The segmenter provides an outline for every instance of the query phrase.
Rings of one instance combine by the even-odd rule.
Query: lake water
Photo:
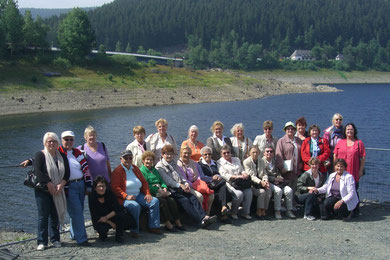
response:
[[[230,129],[234,123],[242,122],[245,127],[245,135],[253,140],[255,136],[262,133],[262,122],[270,119],[274,121],[274,135],[280,138],[283,134],[282,129],[286,121],[294,121],[301,116],[305,116],[309,125],[318,124],[322,130],[330,125],[332,116],[336,111],[343,115],[345,123],[354,122],[358,129],[358,136],[368,148],[390,148],[389,123],[388,117],[390,113],[390,84],[355,84],[351,85],[334,85],[344,92],[282,95],[255,100],[234,102],[176,105],[156,107],[126,108],[100,110],[81,112],[60,112],[5,116],[0,117],[0,189],[2,198],[0,202],[0,228],[21,229],[35,233],[37,214],[33,191],[22,184],[27,169],[6,167],[16,165],[21,161],[32,156],[43,147],[42,138],[45,132],[54,130],[58,135],[65,130],[73,130],[76,135],[76,144],[83,143],[83,131],[88,124],[94,126],[98,133],[98,140],[105,142],[111,157],[112,168],[119,164],[119,153],[133,140],[132,129],[134,125],[143,125],[148,134],[155,132],[154,121],[161,117],[168,119],[168,132],[175,137],[179,145],[187,136],[187,131],[190,125],[197,124],[200,130],[199,139],[203,142],[211,135],[210,128],[213,121],[220,120],[225,124],[225,135],[230,137]],[[360,194],[362,198],[384,202],[390,202],[390,179],[387,174],[390,151],[367,150],[366,175],[361,181]],[[87,208],[84,215],[89,215]]]

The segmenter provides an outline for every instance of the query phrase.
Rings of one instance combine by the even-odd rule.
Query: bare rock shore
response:
[[[316,86],[310,84],[285,82],[273,79],[269,80],[264,80],[264,84],[241,85],[231,85],[215,87],[187,87],[165,88],[141,88],[137,89],[117,88],[75,91],[74,90],[50,91],[44,91],[32,90],[15,93],[4,93],[0,94],[0,115],[56,111],[84,110],[120,107],[151,106],[211,102],[234,101],[262,98],[266,96],[295,93],[324,92],[330,92],[339,91],[335,88],[324,85]]]
[[[70,241],[69,234],[62,234],[63,248],[49,248],[44,251],[36,251],[36,240],[2,248],[0,250],[9,250],[10,253],[19,255],[20,259],[153,259],[388,259],[390,254],[390,210],[388,206],[373,204],[364,204],[361,208],[362,216],[352,222],[344,222],[340,220],[320,221],[322,220],[308,221],[301,218],[294,220],[284,219],[279,221],[239,220],[232,225],[215,225],[206,230],[188,227],[188,231],[179,233],[164,233],[164,235],[157,235],[141,232],[141,237],[137,239],[132,238],[126,231],[124,244],[117,244],[112,236],[105,242],[100,242],[92,228],[88,228],[89,241],[93,244],[89,247],[78,247],[74,241]],[[27,234],[11,232],[0,232],[0,243],[11,240]]]

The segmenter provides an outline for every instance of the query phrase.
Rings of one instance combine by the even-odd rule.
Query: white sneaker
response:
[[[45,245],[43,244],[39,244],[37,247],[37,251],[41,251],[45,250]]]
[[[55,248],[61,248],[61,242],[57,241],[55,241],[52,243]]]
[[[307,217],[305,214],[304,219],[310,220],[308,221],[312,221],[316,219],[314,216],[308,215]]]
[[[275,218],[278,220],[282,219],[282,217],[280,213],[281,212],[275,212]]]

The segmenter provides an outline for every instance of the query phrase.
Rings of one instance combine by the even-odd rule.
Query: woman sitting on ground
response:
[[[203,228],[205,228],[216,221],[216,216],[211,217],[207,216],[198,200],[190,191],[190,186],[186,180],[182,176],[180,172],[181,171],[174,159],[174,148],[170,145],[165,145],[162,150],[162,159],[157,163],[156,168],[159,172],[164,181],[168,187],[171,194],[176,201],[184,210],[193,221],[198,224]],[[184,228],[176,226],[179,230],[184,230]]]
[[[260,162],[259,168],[260,176],[268,177],[269,186],[274,196],[275,219],[282,219],[281,212],[280,214],[282,196],[285,195],[285,202],[287,210],[286,215],[290,218],[295,218],[295,216],[292,212],[293,204],[293,193],[292,189],[288,185],[288,181],[285,180],[280,173],[279,169],[276,167],[276,163],[274,157],[274,149],[271,145],[267,145],[264,150],[264,154]]]
[[[225,145],[229,146],[231,150],[232,148],[232,144],[230,138],[224,136],[223,134],[224,126],[222,122],[220,121],[216,121],[212,124],[211,129],[212,134],[213,132],[213,136],[209,137],[207,140],[206,145],[212,149],[212,158],[215,162],[221,158],[221,148]]]
[[[264,121],[263,126],[263,128],[264,134],[256,136],[255,141],[254,139],[253,145],[258,147],[260,156],[262,156],[264,153],[265,148],[267,145],[271,145],[275,151],[275,149],[278,141],[277,137],[272,135],[273,129],[273,122],[269,120],[266,121]]]
[[[154,164],[155,164],[160,160],[162,155],[161,152],[162,148],[166,145],[171,145],[174,149],[175,160],[177,160],[179,156],[178,154],[176,141],[175,140],[171,134],[170,136],[167,132],[168,127],[168,123],[166,119],[160,118],[155,123],[158,132],[150,135],[146,138],[146,142],[147,142],[149,146],[151,151],[154,152],[155,156],[155,160]]]
[[[177,232],[177,229],[172,225],[171,221],[174,221],[178,227],[182,226],[179,216],[180,217],[177,205],[174,199],[169,191],[167,186],[163,180],[158,172],[153,165],[154,161],[154,153],[150,151],[146,151],[142,156],[143,166],[139,169],[143,175],[148,183],[152,196],[156,197],[159,201],[160,205],[160,211],[161,219],[165,225],[165,229],[170,232]]]
[[[141,211],[141,207],[148,210],[149,224],[149,232],[155,234],[161,234],[160,227],[160,223],[159,202],[157,198],[152,197],[148,184],[137,166],[132,165],[133,154],[129,149],[122,152],[120,157],[121,163],[118,167],[116,167],[112,174],[112,181],[111,186],[112,190],[117,197],[119,204],[124,206],[128,213],[132,215],[136,222],[136,228],[131,230],[134,237],[138,237],[139,231],[139,218]]]
[[[314,157],[318,158],[320,162],[320,172],[324,174],[327,170],[327,168],[330,164],[329,158],[330,154],[330,150],[328,142],[326,139],[319,137],[320,131],[319,127],[316,125],[311,125],[308,131],[310,136],[305,139],[302,144],[301,149],[301,155],[303,163],[304,163],[303,168],[304,171],[309,171],[310,167],[308,163],[311,158]]]
[[[231,221],[227,216],[229,210],[227,204],[227,191],[226,182],[219,173],[217,163],[213,160],[211,158],[212,149],[208,146],[204,146],[201,150],[202,157],[198,163],[201,167],[204,174],[212,178],[212,184],[209,184],[210,189],[212,189],[216,195],[217,199],[220,203],[221,207],[221,214],[222,216],[221,221],[225,223],[230,223]]]
[[[181,147],[182,148],[188,146],[191,150],[191,159],[195,161],[196,162],[198,162],[201,157],[201,150],[204,145],[203,143],[197,140],[197,139],[199,132],[198,127],[195,125],[193,125],[189,128],[188,133],[188,139],[182,142]]]
[[[355,182],[353,176],[349,173],[345,171],[347,166],[346,160],[338,158],[334,162],[335,172],[331,174],[328,178],[326,182],[322,187],[318,188],[313,188],[311,192],[322,194],[326,193],[326,198],[321,209],[321,219],[326,220],[330,219],[334,217],[344,218],[346,220],[350,220],[352,211],[355,209],[359,202],[355,187]]]
[[[133,155],[133,162],[131,162],[139,168],[141,168],[143,164],[142,161],[142,155],[145,151],[150,150],[149,144],[144,140],[146,132],[143,126],[135,126],[133,129],[134,141],[127,146],[126,149],[132,151]]]
[[[252,186],[252,190],[253,194],[257,197],[257,208],[256,217],[260,220],[269,219],[266,214],[268,207],[270,199],[271,199],[272,193],[269,186],[268,177],[265,173],[261,177],[259,154],[259,149],[255,146],[250,147],[250,157],[244,160],[243,164],[244,166],[245,172],[251,176],[251,180],[254,182],[254,186]]]
[[[244,136],[244,127],[242,123],[237,123],[230,130],[233,136],[234,137],[230,137],[230,138],[232,145],[232,150],[233,152],[240,160],[242,162],[247,158],[249,157],[249,149],[252,145],[253,143],[251,139],[247,137]]]
[[[232,157],[230,146],[224,145],[221,149],[221,157],[218,161],[218,166],[221,176],[225,179],[227,183],[227,187],[229,191],[233,196],[232,205],[232,210],[231,217],[234,219],[238,219],[238,209],[242,202],[243,205],[243,212],[242,217],[248,220],[253,218],[249,215],[253,194],[252,195],[251,185],[245,185],[245,182],[250,182],[250,177],[244,170],[239,159],[236,157]],[[241,188],[234,184],[239,182],[243,183]]]
[[[201,204],[207,215],[210,215],[211,207],[213,203],[214,199],[214,191],[209,188],[207,184],[212,182],[212,177],[206,176],[204,175],[200,166],[194,161],[190,159],[191,153],[191,149],[187,146],[180,149],[180,158],[177,163],[178,167],[180,168],[182,176],[187,182],[190,186],[192,194],[196,196]]]
[[[101,176],[97,176],[94,181],[93,186],[93,191],[88,197],[89,208],[94,229],[98,232],[100,241],[106,241],[108,231],[112,228],[116,230],[115,236],[115,240],[119,243],[123,243],[123,232],[126,226],[133,228],[137,227],[134,220],[131,216],[125,214],[124,210],[119,204],[115,196],[108,188],[108,184],[105,178]]]
[[[304,206],[304,219],[311,220],[315,220],[315,211],[319,212],[319,205],[322,200],[317,194],[311,191],[315,188],[321,187],[324,183],[326,179],[325,175],[319,171],[321,161],[317,157],[313,157],[309,160],[308,164],[310,167],[310,169],[303,173],[298,179],[297,186],[297,190],[296,194],[298,203],[303,204]]]

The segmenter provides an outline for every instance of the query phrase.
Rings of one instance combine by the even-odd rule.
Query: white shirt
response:
[[[78,179],[83,178],[83,172],[82,172],[80,163],[77,160],[73,154],[71,150],[69,151],[67,151],[67,156],[69,163],[70,171],[70,175],[69,180],[74,180]]]

